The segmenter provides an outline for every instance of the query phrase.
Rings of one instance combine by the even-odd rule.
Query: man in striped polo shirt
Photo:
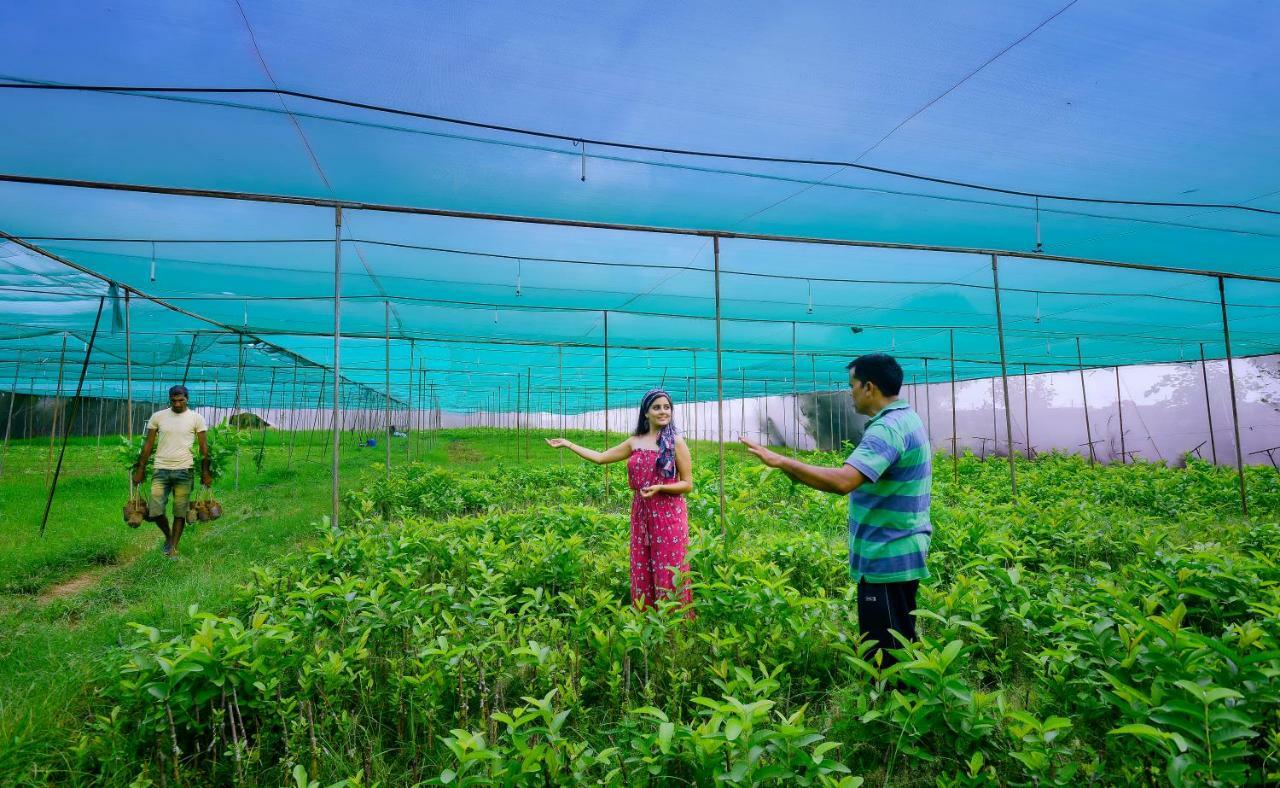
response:
[[[878,644],[877,650],[898,647],[891,630],[912,641],[916,636],[914,614],[919,580],[929,578],[926,562],[932,529],[929,516],[932,452],[924,423],[906,401],[898,399],[904,374],[898,362],[887,354],[867,354],[848,364],[851,395],[856,411],[870,418],[860,443],[839,469],[801,463],[743,439],[749,451],[770,467],[778,468],[796,481],[821,491],[849,495],[849,559],[852,578],[856,583],[860,632]],[[885,667],[894,661],[889,652],[880,652]]]

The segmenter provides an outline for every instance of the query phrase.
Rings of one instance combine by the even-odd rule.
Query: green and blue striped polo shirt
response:
[[[846,461],[868,480],[849,494],[849,556],[853,582],[890,583],[929,578],[926,562],[932,530],[930,519],[932,452],[924,423],[906,401],[896,399],[868,421],[863,437]]]

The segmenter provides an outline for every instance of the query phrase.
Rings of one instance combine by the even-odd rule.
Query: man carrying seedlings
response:
[[[891,630],[912,641],[916,638],[914,611],[919,580],[929,578],[926,563],[932,529],[930,519],[932,451],[924,423],[906,401],[898,399],[904,373],[895,359],[885,353],[862,355],[848,365],[851,395],[856,412],[870,417],[861,441],[839,469],[810,465],[776,453],[743,438],[746,448],[768,466],[780,469],[794,480],[818,490],[849,496],[849,557],[852,580],[856,581],[859,631],[876,644],[885,668],[896,660],[884,649],[898,647]]]
[[[156,448],[155,467],[148,506],[148,519],[157,524],[165,538],[163,550],[166,555],[175,558],[187,518],[193,479],[194,458],[191,449],[193,442],[198,442],[202,460],[202,485],[211,486],[210,460],[206,436],[207,426],[203,417],[188,408],[189,392],[185,386],[175,385],[169,389],[170,408],[153,413],[147,424],[147,433],[139,460],[133,471],[133,482],[140,485],[145,477],[145,470],[152,451]],[[174,499],[172,528],[166,516],[166,504],[171,493]]]

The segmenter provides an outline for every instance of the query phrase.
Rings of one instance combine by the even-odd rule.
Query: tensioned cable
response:
[[[160,93],[185,94],[273,94],[333,105],[474,128],[566,142],[645,152],[705,158],[770,163],[849,168],[895,177],[1004,195],[1068,202],[1144,207],[1209,208],[1244,211],[1266,215],[1280,215],[1280,210],[1230,203],[1207,203],[1111,198],[1058,194],[1000,187],[862,164],[852,161],[734,153],[621,142],[476,121],[355,101],[281,88],[246,87],[101,85],[8,82],[0,84],[1,89],[15,89],[133,94]]]
[[[685,271],[710,275],[712,269],[691,265],[668,265],[649,263],[628,263],[586,259],[531,256],[367,239],[344,238],[344,242],[393,248],[533,263],[576,265],[611,268]],[[209,245],[294,244],[334,244],[333,238],[259,239],[199,239],[74,236],[40,236],[15,234],[14,237],[33,242],[140,243]],[[781,274],[723,268],[719,269],[722,275],[800,282],[934,287],[939,286],[992,291],[993,285],[945,280],[914,280],[868,279],[815,275]],[[1140,298],[1219,306],[1219,300],[1172,296],[1157,293],[1047,289],[1003,286],[1000,291],[1040,295],[1053,295]],[[437,280],[401,275],[382,274],[380,278],[401,281],[434,283],[452,280]],[[317,275],[329,275],[327,270],[303,269],[275,266],[268,270]],[[1227,303],[1229,307],[1275,309],[1280,305],[1244,304]],[[219,267],[237,267],[263,271],[263,266],[218,262]],[[258,296],[233,296],[224,300],[256,300]],[[170,262],[201,263],[167,257]],[[501,283],[466,283],[471,284],[501,286]]]
[[[471,311],[544,312],[596,315],[604,311],[617,315],[679,319],[706,322],[716,318],[704,315],[638,310],[556,305],[496,304],[490,302],[397,295],[390,298],[397,302],[434,305]],[[1139,338],[1153,342],[1182,343],[1195,341],[1194,337],[1179,337],[1129,331],[1122,333],[1083,332],[1076,330],[1012,329],[1007,326],[1005,333],[1013,336],[1039,338],[1060,337],[1070,339],[1078,336],[1101,339],[1130,339]],[[858,322],[857,327],[864,329],[894,331],[927,331],[954,330],[988,336],[993,332],[993,326],[982,324],[938,324],[916,325]],[[332,301],[333,295],[307,296],[212,296],[165,296],[165,301],[217,301],[238,302],[248,300],[259,302],[279,301],[290,302],[304,301],[317,302]],[[771,317],[722,317],[722,322],[776,325],[794,322],[798,324],[830,328],[845,328],[851,325],[848,321],[798,320],[778,320]],[[275,329],[261,325],[251,325],[252,329],[262,334],[319,335],[315,332]],[[388,299],[373,294],[342,296],[344,302],[381,302]],[[344,332],[343,337],[356,339],[383,338],[383,334],[373,334],[354,330]],[[51,293],[30,288],[0,286],[0,290],[34,293]],[[938,310],[915,310],[893,309],[887,311],[938,314]],[[412,333],[402,333],[392,337],[399,340],[424,338]],[[1022,317],[1014,321],[1024,323],[1032,318]],[[1154,324],[1153,328],[1177,328]]]

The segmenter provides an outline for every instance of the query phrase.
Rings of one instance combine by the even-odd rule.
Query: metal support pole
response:
[[[297,382],[298,360],[295,355],[294,360],[290,390],[290,404],[289,408],[290,426],[290,439],[287,458],[286,470],[291,469],[291,464],[297,432]]]
[[[15,361],[13,382],[11,388],[8,406],[8,414],[6,418],[3,451],[0,455],[0,474],[2,474],[4,460],[7,456],[8,447],[10,438],[14,409],[17,393],[17,388],[21,358],[21,351],[19,351],[19,357]]]
[[[797,359],[796,322],[791,320],[791,362],[792,372],[791,376],[792,388],[792,413],[793,421],[791,454],[793,458],[797,456],[799,428],[797,373]]]
[[[746,374],[745,367],[740,368],[741,378],[741,398],[740,402],[741,420],[740,437],[745,437],[747,433],[746,428],[746,417],[745,413],[746,409],[747,390],[746,385]]]
[[[341,309],[341,259],[342,237],[342,208],[338,205],[335,210],[334,285],[333,321],[334,327],[334,355],[333,364],[334,372],[332,396],[332,419],[331,442],[333,454],[331,460],[331,528],[336,532],[339,528],[340,486],[340,475],[339,464],[341,435],[339,427],[340,391]]]
[[[132,378],[131,309],[131,302],[130,291],[126,289],[124,300],[125,344],[126,356],[125,360],[126,382],[126,415],[128,440],[132,444],[133,436]]]
[[[1207,419],[1208,420],[1209,440],[1213,463],[1217,466],[1218,460],[1214,430],[1213,421],[1204,349],[1204,343],[1199,343],[1200,353],[1200,363],[1204,388]]]
[[[1023,367],[1024,395],[1024,423],[1026,441],[1027,457],[1029,462],[1032,458],[1033,453],[1030,429],[1029,408],[1029,392],[1027,368],[1028,365],[1024,362]]]
[[[608,310],[603,312],[603,356],[604,378],[603,387],[604,403],[604,449],[608,450],[609,434],[609,358],[608,325]],[[605,465],[603,469],[605,500],[609,497],[610,489],[609,466]]]
[[[238,335],[238,358],[236,386],[231,419],[237,419],[240,405],[243,380],[244,360],[244,335]],[[234,488],[238,490],[240,474],[240,448],[237,444],[234,468]],[[243,419],[235,421],[235,429],[238,431],[243,428]]]
[[[408,399],[406,431],[408,435],[406,442],[406,461],[411,463],[413,459],[412,447],[419,427],[417,415],[414,409],[414,395],[420,376],[416,374],[415,364],[416,364],[414,340],[410,339],[410,357],[408,367]],[[419,409],[420,407],[420,395],[419,397]]]
[[[1084,405],[1084,418],[1089,456],[1090,466],[1092,467],[1095,462],[1095,455],[1088,410],[1087,390],[1085,383],[1080,338],[1076,337],[1079,376],[1082,390],[1082,397]]]
[[[525,399],[526,438],[525,447],[525,460],[529,461],[530,457],[532,437],[530,432],[531,428],[532,383],[531,374],[531,367],[526,367],[526,374]]]
[[[716,355],[718,438],[718,480],[719,516],[722,532],[722,539],[727,539],[725,479],[724,413],[723,408],[723,369],[721,319],[720,262],[720,245],[718,236],[713,236],[714,269],[715,321]]]
[[[949,329],[951,410],[952,420],[952,433],[953,481],[958,485],[958,431],[956,391],[955,346],[954,329]]]
[[[100,379],[99,394],[96,410],[96,419],[97,423],[96,430],[97,435],[95,445],[95,447],[100,447],[101,443],[102,429],[102,417],[105,403],[106,365],[102,364],[103,368],[102,378]]]
[[[1127,463],[1127,457],[1125,441],[1125,434],[1123,416],[1122,397],[1120,373],[1119,365],[1115,365],[1115,377],[1117,397],[1117,408],[1119,423],[1121,455],[1121,460],[1122,464]]]
[[[1243,468],[1243,457],[1238,415],[1237,397],[1234,377],[1233,362],[1230,340],[1228,315],[1225,294],[1225,279],[1219,275],[1218,281],[1224,338],[1224,346],[1227,364],[1231,399],[1231,407],[1237,471],[1242,514],[1248,517],[1248,509],[1246,483]]]
[[[389,300],[384,300],[384,376],[385,398],[385,426],[382,437],[385,444],[385,476],[389,481],[391,469],[391,437],[393,432],[392,425],[390,381],[390,345],[389,322]]]
[[[926,429],[930,446],[930,451],[933,451],[932,434],[931,401],[930,396],[930,380],[928,363],[929,359],[926,356],[923,360],[925,384],[926,425]]]
[[[1006,438],[1011,484],[1011,493],[1013,500],[1017,502],[1017,490],[1016,467],[1013,446],[1011,413],[1009,406],[1009,395],[1006,352],[998,275],[998,256],[993,254],[991,260],[1000,355],[1002,388],[1005,406]]]
[[[692,374],[689,380],[692,387],[692,396],[690,401],[692,408],[692,419],[694,435],[694,440],[691,444],[692,463],[696,466],[698,457],[697,439],[699,436],[699,416],[697,404],[698,400],[697,385],[697,350],[692,350]]]

